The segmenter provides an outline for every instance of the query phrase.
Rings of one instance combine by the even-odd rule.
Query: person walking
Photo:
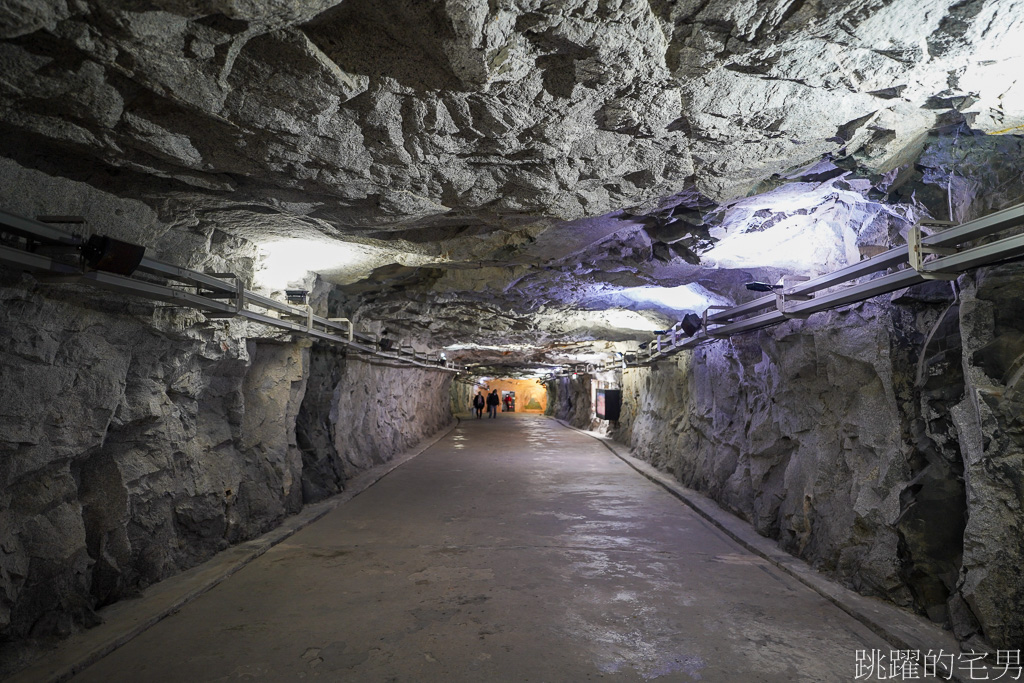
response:
[[[485,406],[485,400],[482,393],[478,392],[474,397],[472,403],[477,419],[481,419],[482,417],[483,410]]]
[[[500,401],[497,390],[493,390],[488,396],[486,400],[486,404],[488,409],[488,414],[489,418],[495,418]]]

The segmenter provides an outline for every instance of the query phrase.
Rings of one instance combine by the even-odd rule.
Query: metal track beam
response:
[[[27,238],[72,246],[76,246],[81,244],[85,241],[80,237],[63,231],[41,222],[12,214],[0,210],[0,224],[5,230]]]
[[[457,374],[461,369],[448,362],[438,364],[419,354],[402,352],[388,353],[350,337],[351,323],[340,324],[312,314],[308,309],[293,307],[244,289],[234,282],[146,258],[139,267],[148,273],[228,295],[225,301],[165,285],[102,271],[86,271],[47,256],[0,244],[0,263],[40,273],[58,276],[62,283],[83,283],[105,290],[191,308],[226,317],[239,317],[276,328],[349,347],[357,352],[408,365]],[[241,307],[240,302],[302,319],[302,323]],[[38,236],[38,226],[49,227],[24,218],[32,236]],[[10,229],[9,214],[0,213],[0,223]]]
[[[1024,257],[1024,233],[981,245],[963,249],[964,244],[1024,225],[1024,203],[921,238],[920,243],[925,247],[938,249],[961,247],[956,253],[940,256],[924,262],[921,271],[908,267],[802,301],[786,300],[782,311],[778,307],[778,297],[772,294],[720,311],[706,311],[707,323],[718,323],[716,327],[700,331],[692,337],[680,340],[674,337],[664,339],[660,336],[638,350],[636,360],[624,362],[620,360],[605,364],[601,370],[647,366],[676,353],[721,338],[770,326],[792,318],[805,318],[812,314],[865,300],[925,282],[936,273],[956,275],[978,267],[994,264],[1007,259]],[[910,261],[908,247],[897,247],[855,264],[781,290],[787,297],[807,295],[869,275],[901,266],[909,266]],[[571,371],[564,368],[557,376],[567,376]]]

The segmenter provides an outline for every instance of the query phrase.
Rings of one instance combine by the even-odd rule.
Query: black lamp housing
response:
[[[301,289],[286,289],[285,292],[286,302],[293,304],[298,304],[302,305],[307,303],[309,291]]]
[[[702,318],[694,313],[685,314],[680,322],[680,327],[683,333],[688,337],[694,336],[702,327]]]
[[[82,260],[92,269],[128,276],[132,274],[140,264],[145,252],[145,247],[129,243],[102,235],[91,235],[81,248]]]
[[[782,285],[773,285],[761,282],[749,282],[744,285],[747,290],[758,292],[771,292],[778,289],[782,289]]]

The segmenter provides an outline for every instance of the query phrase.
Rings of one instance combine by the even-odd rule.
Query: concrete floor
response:
[[[596,441],[541,416],[502,414],[495,420],[466,419],[450,435],[355,498],[273,548],[216,587],[76,676],[75,682],[272,680],[383,681],[694,681],[735,682],[853,681],[857,650],[891,650],[889,645],[815,592],[733,542],[660,487],[635,472]]]

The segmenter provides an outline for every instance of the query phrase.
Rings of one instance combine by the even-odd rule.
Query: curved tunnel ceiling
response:
[[[959,167],[984,167],[990,157],[1021,158],[1019,132],[1024,122],[1023,4],[1012,0],[754,1],[423,1],[327,0],[305,3],[161,0],[93,3],[50,0],[9,5],[0,21],[3,152],[20,163],[147,203],[172,231],[208,225],[260,245],[266,257],[256,283],[273,290],[304,279],[308,269],[333,285],[332,311],[384,324],[461,360],[508,372],[593,356],[644,339],[690,310],[744,299],[744,281],[826,272],[903,241],[909,224],[926,213],[942,219]]]

